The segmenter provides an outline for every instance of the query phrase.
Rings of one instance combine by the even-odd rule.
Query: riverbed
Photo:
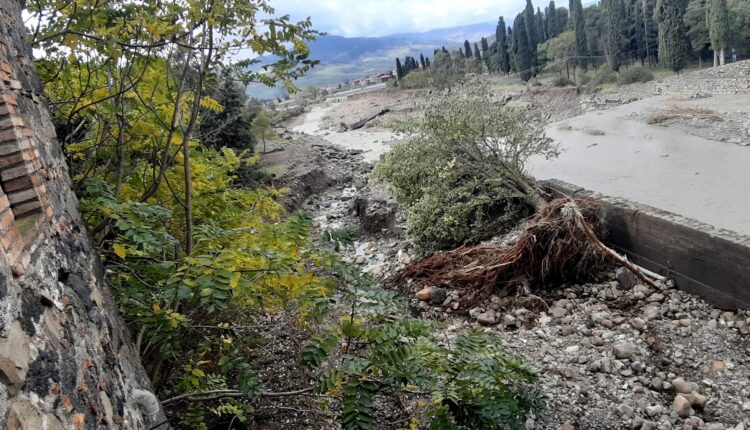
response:
[[[688,134],[679,128],[650,125],[640,119],[640,114],[661,104],[674,103],[657,97],[651,98],[603,111],[593,111],[572,119],[553,124],[547,130],[548,135],[561,145],[563,152],[559,158],[552,160],[534,159],[529,166],[529,171],[539,179],[559,179],[604,194],[624,198],[701,221],[717,228],[750,235],[750,147],[707,139]],[[714,105],[722,102],[720,96],[705,101]],[[726,104],[736,103],[736,97],[732,97]]]
[[[374,162],[379,160],[382,155],[389,151],[392,145],[398,138],[395,133],[388,131],[370,131],[365,128],[358,130],[352,130],[340,132],[334,129],[326,129],[324,119],[334,106],[328,105],[326,106],[314,106],[309,113],[306,114],[302,123],[293,128],[293,131],[317,136],[322,138],[334,145],[338,145],[345,148],[363,151],[362,155],[367,162]]]

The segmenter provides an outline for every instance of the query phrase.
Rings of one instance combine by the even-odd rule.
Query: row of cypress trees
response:
[[[543,13],[538,6],[535,10],[532,0],[526,0],[525,9],[515,17],[512,27],[506,25],[504,17],[499,18],[493,44],[484,38],[478,43],[471,44],[467,39],[459,53],[465,58],[473,58],[480,61],[489,72],[507,74],[513,71],[517,72],[522,80],[527,81],[540,69],[538,46],[566,31],[574,32],[574,56],[568,60],[572,65],[586,70],[591,63],[604,56],[610,68],[616,72],[630,59],[639,60],[653,65],[657,62],[675,71],[683,69],[687,64],[692,48],[685,21],[686,12],[689,4],[699,2],[700,9],[705,11],[705,27],[714,55],[714,65],[724,64],[730,41],[729,7],[726,0],[603,0],[597,5],[584,9],[581,0],[569,0],[568,8],[559,7],[551,0]],[[402,66],[397,59],[397,72],[401,78],[415,67]],[[589,41],[587,35],[592,33],[592,26],[596,26],[595,40]],[[420,63],[423,68],[427,68],[429,59],[421,58]],[[598,47],[597,55],[592,55],[592,43]]]

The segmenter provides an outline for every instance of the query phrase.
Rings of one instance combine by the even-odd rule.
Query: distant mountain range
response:
[[[483,37],[494,36],[496,22],[486,22],[449,28],[437,29],[419,33],[407,33],[368,38],[360,37],[350,38],[330,35],[320,37],[310,44],[312,59],[320,60],[321,64],[317,66],[306,76],[298,80],[296,85],[301,88],[308,86],[323,86],[335,84],[393,69],[397,57],[402,59],[406,56],[419,57],[420,53],[432,58],[434,50],[444,46],[448,49],[455,48],[463,45],[464,40],[478,42]],[[283,89],[265,87],[261,85],[252,85],[249,89],[250,96],[261,99],[269,99],[281,96],[285,93]]]

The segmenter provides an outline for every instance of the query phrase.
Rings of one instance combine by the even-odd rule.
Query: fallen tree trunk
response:
[[[355,130],[364,127],[368,123],[374,119],[389,112],[391,109],[385,108],[362,119],[348,126],[349,130]]]

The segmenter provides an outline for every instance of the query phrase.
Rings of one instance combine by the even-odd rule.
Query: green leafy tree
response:
[[[435,56],[429,71],[432,84],[438,88],[452,88],[463,75],[463,63],[464,59],[459,55],[453,56],[449,53],[441,50]]]
[[[551,157],[557,156],[557,146],[545,136],[540,114],[533,110],[506,107],[493,98],[486,86],[475,82],[467,82],[460,96],[438,96],[428,104],[421,118],[402,121],[397,128],[411,137],[408,141],[395,147],[376,168],[376,177],[390,184],[396,198],[407,207],[407,232],[419,246],[427,250],[441,249],[478,241],[494,232],[500,225],[497,221],[521,218],[537,201],[533,191],[529,191],[525,177],[525,164],[532,155]]]
[[[228,147],[242,151],[247,150],[253,153],[256,140],[251,129],[253,118],[260,109],[258,103],[251,104],[244,87],[230,76],[220,78],[219,83],[209,87],[207,91],[208,96],[216,100],[224,108],[219,110],[203,108],[201,114],[201,121],[198,129],[197,138],[207,146],[217,148]]]
[[[527,33],[528,26],[526,24],[526,18],[525,14],[519,14],[514,21],[514,28],[513,32],[515,42],[514,46],[515,50],[514,54],[516,71],[519,73],[519,77],[525,82],[529,81],[533,77],[534,73],[533,69],[535,65],[535,54],[531,46],[531,41]]]
[[[680,0],[657,0],[656,5],[655,17],[658,24],[659,33],[658,37],[659,41],[659,57],[662,64],[677,73],[686,66],[689,47],[687,41],[686,31],[684,23],[684,12]]]
[[[401,80],[404,76],[405,75],[403,67],[399,58],[396,58],[396,71],[397,79]]]
[[[254,135],[262,141],[263,145],[263,152],[266,153],[266,139],[270,133],[271,120],[269,116],[264,109],[262,110],[255,115],[252,124],[252,131]]]
[[[729,12],[726,0],[708,0],[706,4],[706,16],[707,26],[712,48],[714,52],[714,67],[725,64],[725,51],[728,47],[729,39]]]

